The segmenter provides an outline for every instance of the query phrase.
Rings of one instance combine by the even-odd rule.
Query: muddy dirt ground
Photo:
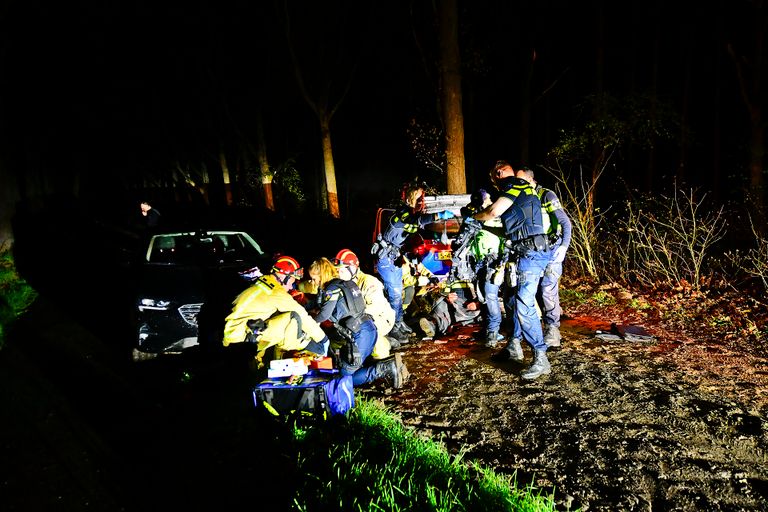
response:
[[[650,342],[602,341],[595,337],[595,331],[611,329],[605,318],[568,318],[562,323],[563,347],[548,352],[553,372],[530,383],[519,378],[523,364],[490,360],[493,351],[473,341],[473,327],[466,327],[438,341],[417,341],[403,350],[412,378],[409,387],[399,394],[384,394],[372,389],[363,394],[381,400],[422,435],[442,440],[451,451],[506,474],[515,474],[519,483],[531,483],[547,492],[554,491],[558,509],[607,510],[768,510],[768,360],[740,354],[719,343],[670,339],[667,332]],[[526,347],[527,362],[532,356]]]
[[[489,360],[493,351],[475,343],[469,326],[442,340],[413,342],[401,350],[413,376],[405,389],[395,394],[377,388],[359,389],[360,395],[381,400],[420,434],[443,441],[450,451],[547,492],[553,492],[559,510],[641,511],[662,510],[752,511],[768,509],[768,359],[746,354],[731,344],[678,337],[659,329],[651,331],[658,338],[655,342],[599,341],[593,333],[609,329],[609,317],[566,318],[562,326],[563,346],[551,352],[552,373],[530,383],[518,378],[523,365]],[[112,338],[94,335],[110,331],[107,325],[89,331],[72,314],[60,311],[60,303],[41,300],[15,326],[8,345],[0,354],[0,461],[0,510],[134,510],[227,509],[241,506],[266,492],[288,510],[291,502],[290,465],[272,451],[271,433],[255,413],[246,384],[251,375],[239,359],[212,369],[193,357],[163,360],[139,368],[127,366]]]

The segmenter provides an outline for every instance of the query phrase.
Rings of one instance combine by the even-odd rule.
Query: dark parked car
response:
[[[137,342],[133,350],[134,361],[148,359],[162,353],[179,353],[185,349],[205,343],[220,343],[224,317],[228,314],[233,300],[264,268],[270,264],[269,258],[250,234],[240,231],[159,232],[151,236],[143,249],[138,267],[136,304]]]
[[[435,275],[441,278],[446,278],[451,269],[452,251],[451,244],[459,232],[462,222],[460,215],[460,209],[470,203],[470,194],[458,194],[456,195],[429,195],[424,198],[426,213],[434,213],[446,210],[452,211],[457,217],[428,224],[407,239],[402,251],[412,260],[419,262]],[[373,236],[374,242],[378,234],[384,230],[394,212],[393,208],[380,208],[377,212]]]

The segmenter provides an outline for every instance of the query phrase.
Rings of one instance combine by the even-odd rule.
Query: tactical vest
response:
[[[515,178],[511,187],[502,193],[515,203],[501,215],[507,238],[513,241],[521,241],[536,235],[541,235],[545,234],[541,202],[536,192],[530,184],[524,180]],[[524,218],[524,222],[519,226],[520,215]]]
[[[335,287],[341,290],[343,295],[348,314],[345,318],[339,319],[338,323],[342,326],[354,332],[358,331],[361,325],[371,317],[365,313],[366,304],[362,293],[359,287],[352,281],[346,281],[337,278],[332,280],[328,283],[327,288]]]

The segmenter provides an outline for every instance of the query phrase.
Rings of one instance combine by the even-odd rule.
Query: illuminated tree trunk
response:
[[[257,157],[264,196],[265,208],[271,211],[275,211],[275,206],[272,188],[273,174],[269,166],[266,151],[266,142],[264,134],[262,114],[260,108],[257,114]]]
[[[447,171],[447,193],[452,194],[466,194],[466,186],[462,100],[460,57],[458,41],[458,15],[457,0],[441,0],[439,4],[442,90],[442,106],[445,131]]]
[[[320,121],[322,142],[324,168],[325,174],[325,183],[328,196],[328,205],[329,213],[335,218],[340,218],[339,204],[338,199],[335,169],[331,143],[331,136],[329,126],[330,122],[328,118],[322,117]]]

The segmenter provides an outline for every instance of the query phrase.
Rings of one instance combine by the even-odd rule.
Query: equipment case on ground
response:
[[[326,394],[326,383],[338,375],[338,370],[311,369],[306,374],[301,376],[301,381],[296,384],[291,384],[288,377],[268,378],[257,385],[253,390],[254,405],[258,408],[263,407],[272,414],[279,417],[299,416],[326,419],[331,416],[331,412]]]

